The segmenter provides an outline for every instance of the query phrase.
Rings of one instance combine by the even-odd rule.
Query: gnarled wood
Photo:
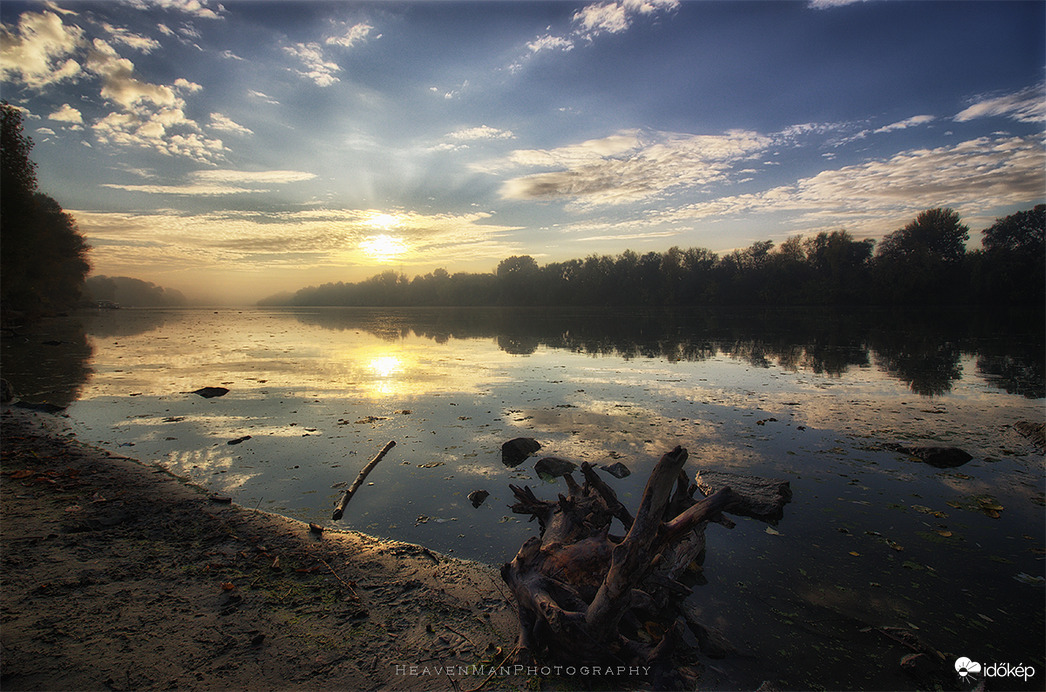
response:
[[[538,499],[528,487],[510,486],[517,500],[512,511],[538,518],[542,536],[528,539],[500,573],[516,599],[520,623],[518,659],[579,665],[585,664],[657,666],[661,672],[645,681],[671,686],[684,683],[674,672],[670,659],[676,646],[705,642],[715,655],[724,649],[680,607],[691,589],[681,579],[704,548],[704,528],[710,521],[733,527],[733,522],[721,516],[724,511],[766,519],[768,514],[776,518],[790,495],[786,483],[770,482],[771,496],[760,496],[750,478],[743,478],[741,494],[721,483],[706,497],[694,499],[699,484],[690,483],[683,469],[689,454],[678,446],[660,458],[648,480],[634,517],[590,463],[580,464],[585,483],[580,486],[570,474],[565,475],[568,493],[552,501]],[[614,519],[619,520],[626,533],[622,538],[609,533]]]

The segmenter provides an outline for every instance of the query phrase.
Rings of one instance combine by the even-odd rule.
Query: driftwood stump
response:
[[[585,484],[579,486],[570,473],[564,476],[569,492],[554,501],[539,500],[528,487],[510,486],[517,500],[512,511],[531,515],[540,523],[541,535],[526,540],[513,560],[500,569],[516,600],[520,626],[516,662],[617,668],[623,666],[642,672],[646,684],[677,688],[690,683],[671,659],[675,648],[693,649],[709,641],[709,632],[687,615],[682,605],[691,588],[679,580],[704,549],[704,529],[709,520],[733,527],[721,512],[754,516],[767,513],[763,501],[722,486],[701,499],[693,498],[699,485],[689,482],[683,470],[688,451],[678,446],[660,459],[650,476],[634,518],[588,462],[580,465]],[[767,486],[778,509],[790,498],[787,481]],[[626,535],[617,536],[610,533],[614,518],[620,521]]]

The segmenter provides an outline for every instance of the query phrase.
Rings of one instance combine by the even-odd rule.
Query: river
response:
[[[899,627],[949,656],[1036,666],[1042,684],[1044,625],[1044,455],[1013,427],[1019,421],[1044,422],[1045,354],[1042,313],[960,311],[655,310],[333,309],[219,308],[85,311],[3,338],[3,373],[24,400],[65,405],[64,421],[79,440],[161,465],[245,506],[416,543],[459,557],[501,564],[538,528],[511,512],[509,484],[528,485],[544,499],[565,491],[562,479],[541,479],[532,462],[546,455],[601,464],[620,462],[633,472],[624,480],[605,475],[626,506],[635,508],[650,469],[661,454],[680,444],[691,452],[686,471],[727,470],[789,480],[794,496],[777,526],[739,519],[735,528],[709,527],[707,555],[690,603],[751,659],[726,658],[711,675],[752,684],[771,678],[788,687],[890,689],[912,681],[900,673],[897,645],[880,628]],[[974,458],[958,468],[935,468],[890,448],[897,443],[962,447]],[[397,443],[356,495],[339,523],[329,515],[343,488],[390,439]],[[511,469],[502,462],[501,444],[515,437],[534,437],[543,447],[531,460]],[[191,392],[205,386],[228,388],[226,395],[207,399]],[[466,499],[474,489],[490,492],[478,508]]]

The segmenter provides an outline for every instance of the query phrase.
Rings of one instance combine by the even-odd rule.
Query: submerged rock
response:
[[[542,445],[532,438],[524,438],[520,437],[505,442],[502,446],[502,460],[505,465],[511,468],[517,466],[527,459],[531,454],[539,450]]]
[[[538,461],[535,465],[535,470],[540,476],[553,478],[563,476],[574,471],[578,467],[575,463],[556,457],[547,457]]]
[[[489,496],[489,492],[482,490],[475,490],[468,495],[467,498],[472,504],[475,509],[482,505],[486,498]]]
[[[214,398],[223,396],[230,391],[224,387],[214,387],[208,386],[189,392],[205,398]]]
[[[601,465],[600,467],[615,477],[619,479],[625,478],[631,474],[630,469],[620,462],[617,462],[611,465]]]

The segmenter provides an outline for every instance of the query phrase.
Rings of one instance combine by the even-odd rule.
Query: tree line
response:
[[[52,198],[38,190],[35,165],[29,157],[33,142],[23,131],[21,111],[3,101],[0,105],[0,303],[4,323],[31,320],[42,315],[52,314],[76,307],[90,266],[87,257],[89,247],[77,227],[75,220]]]
[[[777,245],[768,239],[722,255],[703,248],[679,249],[641,254],[628,250],[616,256],[596,255],[542,265],[528,255],[505,258],[493,273],[450,273],[442,268],[414,278],[389,270],[359,282],[334,282],[262,300],[264,305],[327,306],[523,306],[848,305],[998,304],[1044,306],[1046,297],[1046,204],[999,219],[983,232],[981,249],[966,250],[970,230],[952,208],[929,209],[876,244],[872,239],[857,240],[847,230],[825,231],[810,237],[794,236]]]

